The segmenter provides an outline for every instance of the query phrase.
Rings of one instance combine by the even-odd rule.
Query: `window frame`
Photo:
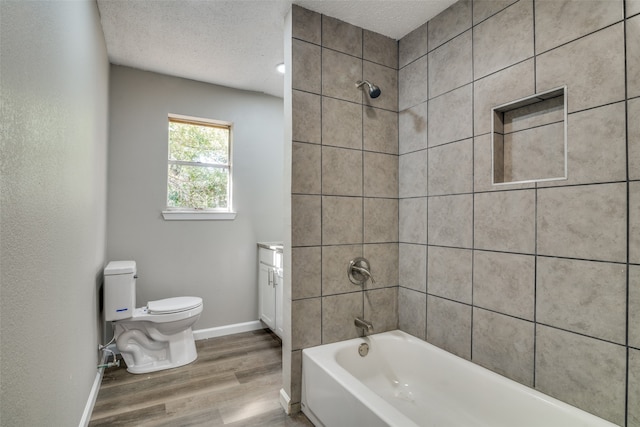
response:
[[[161,211],[165,220],[231,220],[235,219],[236,213],[233,208],[233,123],[219,120],[169,113],[167,117],[167,125],[173,122],[226,129],[229,133],[228,144],[228,164],[191,162],[175,160],[170,159],[168,125],[167,128],[167,170],[165,186],[166,191],[165,196],[165,210]],[[173,164],[200,167],[210,167],[224,169],[228,170],[227,195],[227,208],[206,208],[172,207],[168,206],[169,186],[168,168]]]

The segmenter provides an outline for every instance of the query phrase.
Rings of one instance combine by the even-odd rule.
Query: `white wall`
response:
[[[143,306],[148,300],[187,295],[201,296],[204,300],[204,311],[194,329],[203,329],[249,321],[257,319],[257,241],[283,240],[282,176],[283,172],[283,100],[275,97],[217,86],[119,66],[111,66],[109,167],[108,180],[107,256],[109,260],[134,259],[138,266],[137,306]],[[167,142],[167,113],[173,113],[232,122],[234,126],[233,147],[234,208],[238,213],[235,221],[164,221],[160,213],[166,206]]]
[[[0,426],[78,426],[96,373],[98,334],[98,292],[105,258],[108,79],[109,67],[96,4],[92,1],[56,2],[0,1],[0,360]]]

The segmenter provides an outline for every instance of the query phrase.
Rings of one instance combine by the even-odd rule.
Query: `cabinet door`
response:
[[[261,263],[259,265],[259,317],[269,328],[274,329],[275,327],[275,298],[276,296],[275,287],[273,283],[275,274],[273,268]]]
[[[283,272],[281,268],[279,268],[274,271],[275,295],[276,300],[275,303],[275,319],[276,319],[274,332],[281,338],[283,337],[283,312],[282,308],[283,298]]]

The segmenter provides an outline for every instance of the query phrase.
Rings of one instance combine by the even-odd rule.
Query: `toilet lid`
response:
[[[153,301],[149,301],[147,305],[148,313],[151,314],[164,314],[180,312],[189,310],[199,306],[202,304],[202,298],[198,297],[173,297],[175,298],[170,298]]]

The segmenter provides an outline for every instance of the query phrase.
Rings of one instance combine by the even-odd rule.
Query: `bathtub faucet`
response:
[[[355,326],[362,329],[365,336],[368,333],[372,333],[373,331],[373,326],[371,322],[365,320],[358,317],[356,317],[354,321]]]

